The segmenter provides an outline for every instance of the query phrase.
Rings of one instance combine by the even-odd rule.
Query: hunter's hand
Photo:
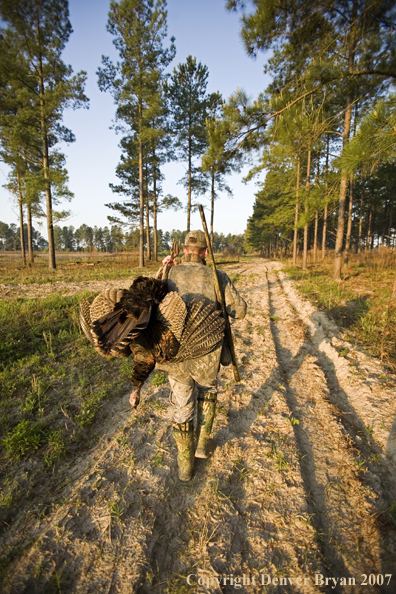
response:
[[[138,405],[140,401],[140,389],[138,386],[136,389],[135,387],[130,395],[129,401],[131,406],[133,409],[137,408]]]
[[[172,255],[168,255],[163,259],[162,264],[167,266],[169,268],[173,266],[178,264],[176,260],[174,259]]]

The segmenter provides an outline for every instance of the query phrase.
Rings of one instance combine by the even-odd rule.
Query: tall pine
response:
[[[111,1],[107,29],[115,37],[113,42],[119,53],[120,61],[114,65],[108,57],[102,56],[102,66],[98,71],[98,82],[100,90],[111,92],[117,106],[116,118],[129,128],[131,139],[135,146],[138,157],[139,219],[139,266],[144,267],[144,227],[145,205],[144,180],[144,156],[152,139],[162,133],[151,124],[162,108],[161,91],[161,81],[163,72],[174,56],[173,37],[170,48],[163,48],[163,41],[167,33],[166,16],[166,0],[124,0],[119,2]]]
[[[24,114],[33,130],[37,132],[41,145],[40,153],[41,169],[46,199],[46,209],[49,251],[49,268],[56,268],[53,228],[53,203],[52,188],[54,181],[53,156],[53,147],[60,141],[71,142],[75,140],[73,133],[61,124],[63,113],[67,107],[77,108],[86,104],[88,100],[84,93],[86,73],[81,72],[74,76],[71,66],[65,65],[61,58],[62,52],[72,32],[69,16],[67,0],[2,0],[0,5],[1,17],[7,26],[7,32],[2,31],[2,39],[7,33],[12,43],[3,45],[5,51],[1,53],[2,71],[4,62],[8,70],[9,84],[21,87],[19,98],[23,101]]]
[[[189,55],[185,63],[181,63],[174,68],[169,81],[166,81],[165,89],[169,102],[169,108],[171,119],[171,130],[174,137],[174,144],[177,156],[182,160],[187,162],[187,171],[183,182],[187,190],[187,232],[190,231],[190,226],[192,203],[192,194],[194,189],[199,193],[202,189],[202,171],[194,164],[194,160],[202,156],[207,144],[206,125],[207,111],[209,98],[206,91],[209,73],[207,66],[197,62],[196,58]]]

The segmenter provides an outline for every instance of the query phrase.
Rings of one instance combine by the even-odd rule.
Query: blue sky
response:
[[[111,191],[108,184],[117,182],[114,172],[120,156],[118,145],[120,139],[110,127],[115,113],[115,106],[110,94],[99,92],[96,72],[101,63],[101,54],[108,55],[116,61],[117,55],[112,42],[112,37],[106,30],[109,0],[70,0],[69,5],[71,23],[74,31],[63,53],[64,61],[72,65],[75,72],[85,70],[88,75],[86,93],[90,100],[89,109],[64,112],[64,124],[72,130],[76,137],[76,142],[61,147],[66,156],[66,164],[69,174],[69,186],[75,196],[70,204],[61,204],[61,208],[70,208],[73,214],[64,224],[78,227],[83,223],[100,226],[108,225],[107,216],[111,211],[103,205],[119,199]],[[209,68],[208,92],[219,91],[227,99],[238,87],[244,89],[253,99],[268,85],[269,79],[263,72],[266,57],[262,54],[255,60],[247,56],[240,35],[240,15],[225,11],[225,0],[168,0],[168,36],[174,35],[177,53],[170,70],[191,54]],[[232,175],[227,180],[234,193],[234,198],[222,197],[215,204],[215,231],[227,233],[244,233],[247,218],[251,215],[254,201],[255,183],[243,184],[241,180],[248,167],[240,173]],[[185,204],[185,189],[176,183],[185,173],[184,163],[172,163],[164,166],[163,192],[178,196]],[[186,215],[184,211],[161,213],[157,225],[165,231],[186,228]],[[4,188],[0,187],[1,205],[0,221],[18,223],[17,208]],[[0,186],[6,183],[7,169],[0,162]],[[192,215],[192,227],[201,227],[199,213]],[[203,204],[209,205],[209,197],[202,199]],[[45,224],[40,230],[45,237]]]

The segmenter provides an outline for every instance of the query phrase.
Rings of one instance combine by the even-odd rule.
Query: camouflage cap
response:
[[[205,235],[202,230],[195,230],[191,231],[186,235],[184,244],[185,246],[201,248],[207,248],[207,245]]]

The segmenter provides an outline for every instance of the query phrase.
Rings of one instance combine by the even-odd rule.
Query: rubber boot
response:
[[[195,457],[200,458],[208,458],[207,447],[213,424],[215,413],[217,397],[217,393],[207,392],[199,392],[197,400],[198,401],[197,422],[197,435],[198,439]]]
[[[174,423],[173,428],[174,436],[178,451],[178,458],[179,479],[182,481],[190,481],[193,475],[194,457],[194,440],[193,425],[192,421],[187,423],[181,424]]]

